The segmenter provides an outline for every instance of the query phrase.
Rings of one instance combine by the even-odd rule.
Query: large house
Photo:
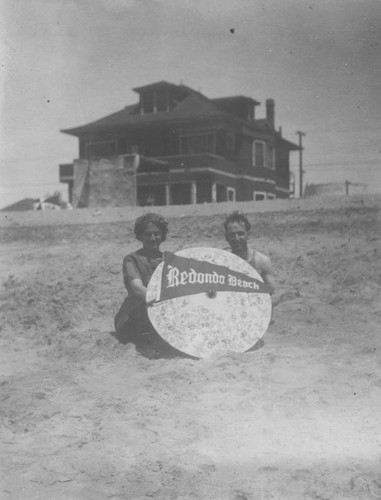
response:
[[[256,119],[255,112],[259,102],[249,97],[239,96],[209,99],[202,94],[182,84],[176,85],[162,81],[133,89],[139,96],[138,102],[110,115],[82,126],[61,131],[79,138],[79,158],[72,164],[60,165],[60,181],[69,184],[69,196],[74,206],[172,205],[210,202],[259,200],[288,197],[293,194],[290,182],[289,153],[299,149],[297,145],[284,139],[275,126],[275,105],[272,99],[266,99],[266,118]]]

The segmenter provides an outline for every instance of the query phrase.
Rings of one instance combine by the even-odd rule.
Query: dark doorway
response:
[[[197,203],[210,203],[212,200],[212,186],[211,182],[207,181],[202,182],[198,181],[196,187],[197,185]]]
[[[165,185],[160,185],[158,186],[138,186],[137,191],[137,202],[138,206],[162,206],[166,204],[165,189]]]
[[[189,184],[173,184],[171,187],[171,204],[174,205],[178,205],[191,204],[191,184],[187,183]]]
[[[223,202],[227,201],[226,192],[226,187],[225,185],[217,184],[217,202]]]

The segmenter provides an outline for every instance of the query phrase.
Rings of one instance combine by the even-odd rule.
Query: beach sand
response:
[[[201,360],[175,355],[150,359],[144,350],[137,351],[133,345],[120,345],[113,335],[113,318],[125,295],[120,268],[123,256],[139,247],[132,231],[132,217],[110,220],[108,209],[97,210],[95,220],[88,222],[90,211],[75,211],[75,223],[66,223],[71,214],[48,214],[49,225],[41,224],[41,215],[12,214],[1,226],[1,254],[0,409],[1,499],[92,500],[114,499],[203,500],[282,500],[381,499],[381,309],[380,305],[381,265],[380,203],[346,203],[296,207],[250,213],[250,204],[245,208],[252,225],[251,245],[271,257],[282,302],[274,311],[273,320],[265,336],[254,351]],[[170,234],[162,249],[173,251],[194,246],[226,248],[221,226],[225,213],[214,213],[211,206],[209,215],[189,216],[179,208],[177,217],[170,218]]]

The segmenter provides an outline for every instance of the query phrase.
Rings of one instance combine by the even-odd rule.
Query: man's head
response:
[[[234,253],[239,253],[243,251],[247,250],[247,244],[251,225],[248,220],[246,216],[237,211],[227,216],[224,222],[225,237],[231,248]]]

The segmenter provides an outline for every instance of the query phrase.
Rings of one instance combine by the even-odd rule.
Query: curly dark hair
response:
[[[168,232],[168,221],[163,217],[158,214],[149,212],[142,215],[136,219],[134,227],[134,232],[138,240],[139,240],[147,225],[147,224],[152,223],[156,225],[159,229],[163,240],[164,241]]]
[[[241,224],[244,224],[247,231],[250,231],[251,227],[250,223],[245,215],[238,211],[233,212],[227,216],[223,224],[225,232],[227,232],[228,223],[229,224],[233,222],[237,222]]]

